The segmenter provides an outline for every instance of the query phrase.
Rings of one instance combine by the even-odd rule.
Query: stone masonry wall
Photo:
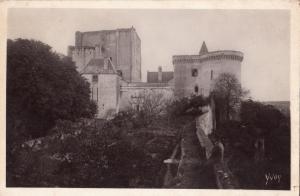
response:
[[[118,112],[119,108],[119,77],[115,74],[99,74],[98,77],[98,83],[94,84],[92,81],[92,74],[83,74],[83,78],[84,76],[90,84],[91,92],[91,99],[93,100],[97,103],[98,109],[97,117],[100,118],[106,118],[115,113]]]
[[[117,70],[121,70],[122,72],[123,79],[130,82],[137,82],[141,81],[141,42],[134,28],[130,28],[128,29],[106,30],[102,31],[86,32],[76,32],[75,44],[75,48],[88,48],[99,47],[104,58],[105,57],[111,57],[113,63],[116,67]],[[73,60],[76,62],[76,66],[81,67],[86,65],[92,56],[92,52],[89,51],[91,55],[88,54],[82,55],[73,56]]]
[[[216,52],[206,55],[207,57],[204,58],[198,55],[185,55],[173,58],[174,69],[175,91],[175,96],[180,97],[189,96],[193,94],[208,96],[213,87],[214,81],[221,73],[233,73],[241,82],[241,65],[242,57],[231,55],[230,57],[231,52],[227,51],[226,58],[222,52],[215,54]],[[197,70],[196,76],[192,76],[192,70]],[[196,85],[198,88],[198,93],[195,92]],[[213,56],[213,58],[201,60],[210,57],[208,56]],[[236,53],[235,51],[231,53]]]

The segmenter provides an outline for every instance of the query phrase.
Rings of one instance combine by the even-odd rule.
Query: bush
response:
[[[88,126],[81,123],[73,123],[69,121],[60,121],[56,127],[56,134],[41,138],[42,147],[40,148],[18,145],[13,153],[12,160],[8,166],[7,181],[7,186],[31,186],[52,187],[56,186],[63,187],[128,187],[130,179],[134,178],[139,174],[144,158],[143,149],[132,145],[130,142],[120,136],[120,131],[108,122],[101,127],[95,126],[95,122]]]
[[[254,189],[289,189],[290,183],[290,125],[289,118],[285,117],[281,112],[274,107],[250,100],[242,102],[241,113],[241,121],[228,121],[221,124],[218,128],[213,137],[221,139],[225,145],[225,155],[229,162],[229,166],[231,169],[240,180],[241,188]],[[281,175],[283,179],[280,184],[265,185],[265,173],[275,173]],[[259,141],[263,141],[264,145],[264,148],[254,145]]]

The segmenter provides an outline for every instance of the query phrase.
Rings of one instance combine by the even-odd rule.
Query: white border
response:
[[[98,194],[113,195],[117,194],[124,195],[176,195],[205,195],[209,194],[214,195],[247,195],[251,196],[255,194],[272,196],[277,195],[283,196],[288,195],[299,196],[299,95],[299,82],[300,69],[299,71],[300,57],[300,1],[292,0],[263,0],[259,1],[255,0],[215,0],[183,1],[179,0],[175,1],[131,1],[126,1],[1,1],[0,6],[0,66],[1,71],[0,78],[0,89],[2,94],[0,104],[1,111],[0,116],[1,123],[0,142],[0,167],[0,195],[71,195],[100,195]],[[5,67],[6,63],[6,52],[7,8],[26,8],[103,8],[108,9],[112,8],[119,9],[202,9],[286,9],[291,11],[291,62],[290,81],[291,119],[292,139],[291,141],[292,145],[291,152],[292,156],[291,187],[292,191],[268,191],[264,190],[260,191],[248,190],[219,190],[197,189],[93,189],[87,188],[83,189],[75,188],[71,189],[63,188],[5,188],[5,115],[6,111],[5,107],[6,71]]]

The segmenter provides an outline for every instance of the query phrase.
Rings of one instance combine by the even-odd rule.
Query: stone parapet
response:
[[[222,51],[215,51],[207,53],[203,55],[174,55],[173,58],[173,64],[177,64],[194,63],[201,63],[205,61],[215,60],[226,59],[236,60],[241,62],[243,59],[243,53],[238,51],[224,50]]]

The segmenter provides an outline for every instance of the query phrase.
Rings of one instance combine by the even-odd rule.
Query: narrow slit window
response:
[[[194,91],[197,95],[198,94],[199,88],[200,87],[196,86],[194,87]]]
[[[98,101],[98,87],[97,89],[97,103]]]
[[[211,80],[213,80],[213,70],[211,70]]]

